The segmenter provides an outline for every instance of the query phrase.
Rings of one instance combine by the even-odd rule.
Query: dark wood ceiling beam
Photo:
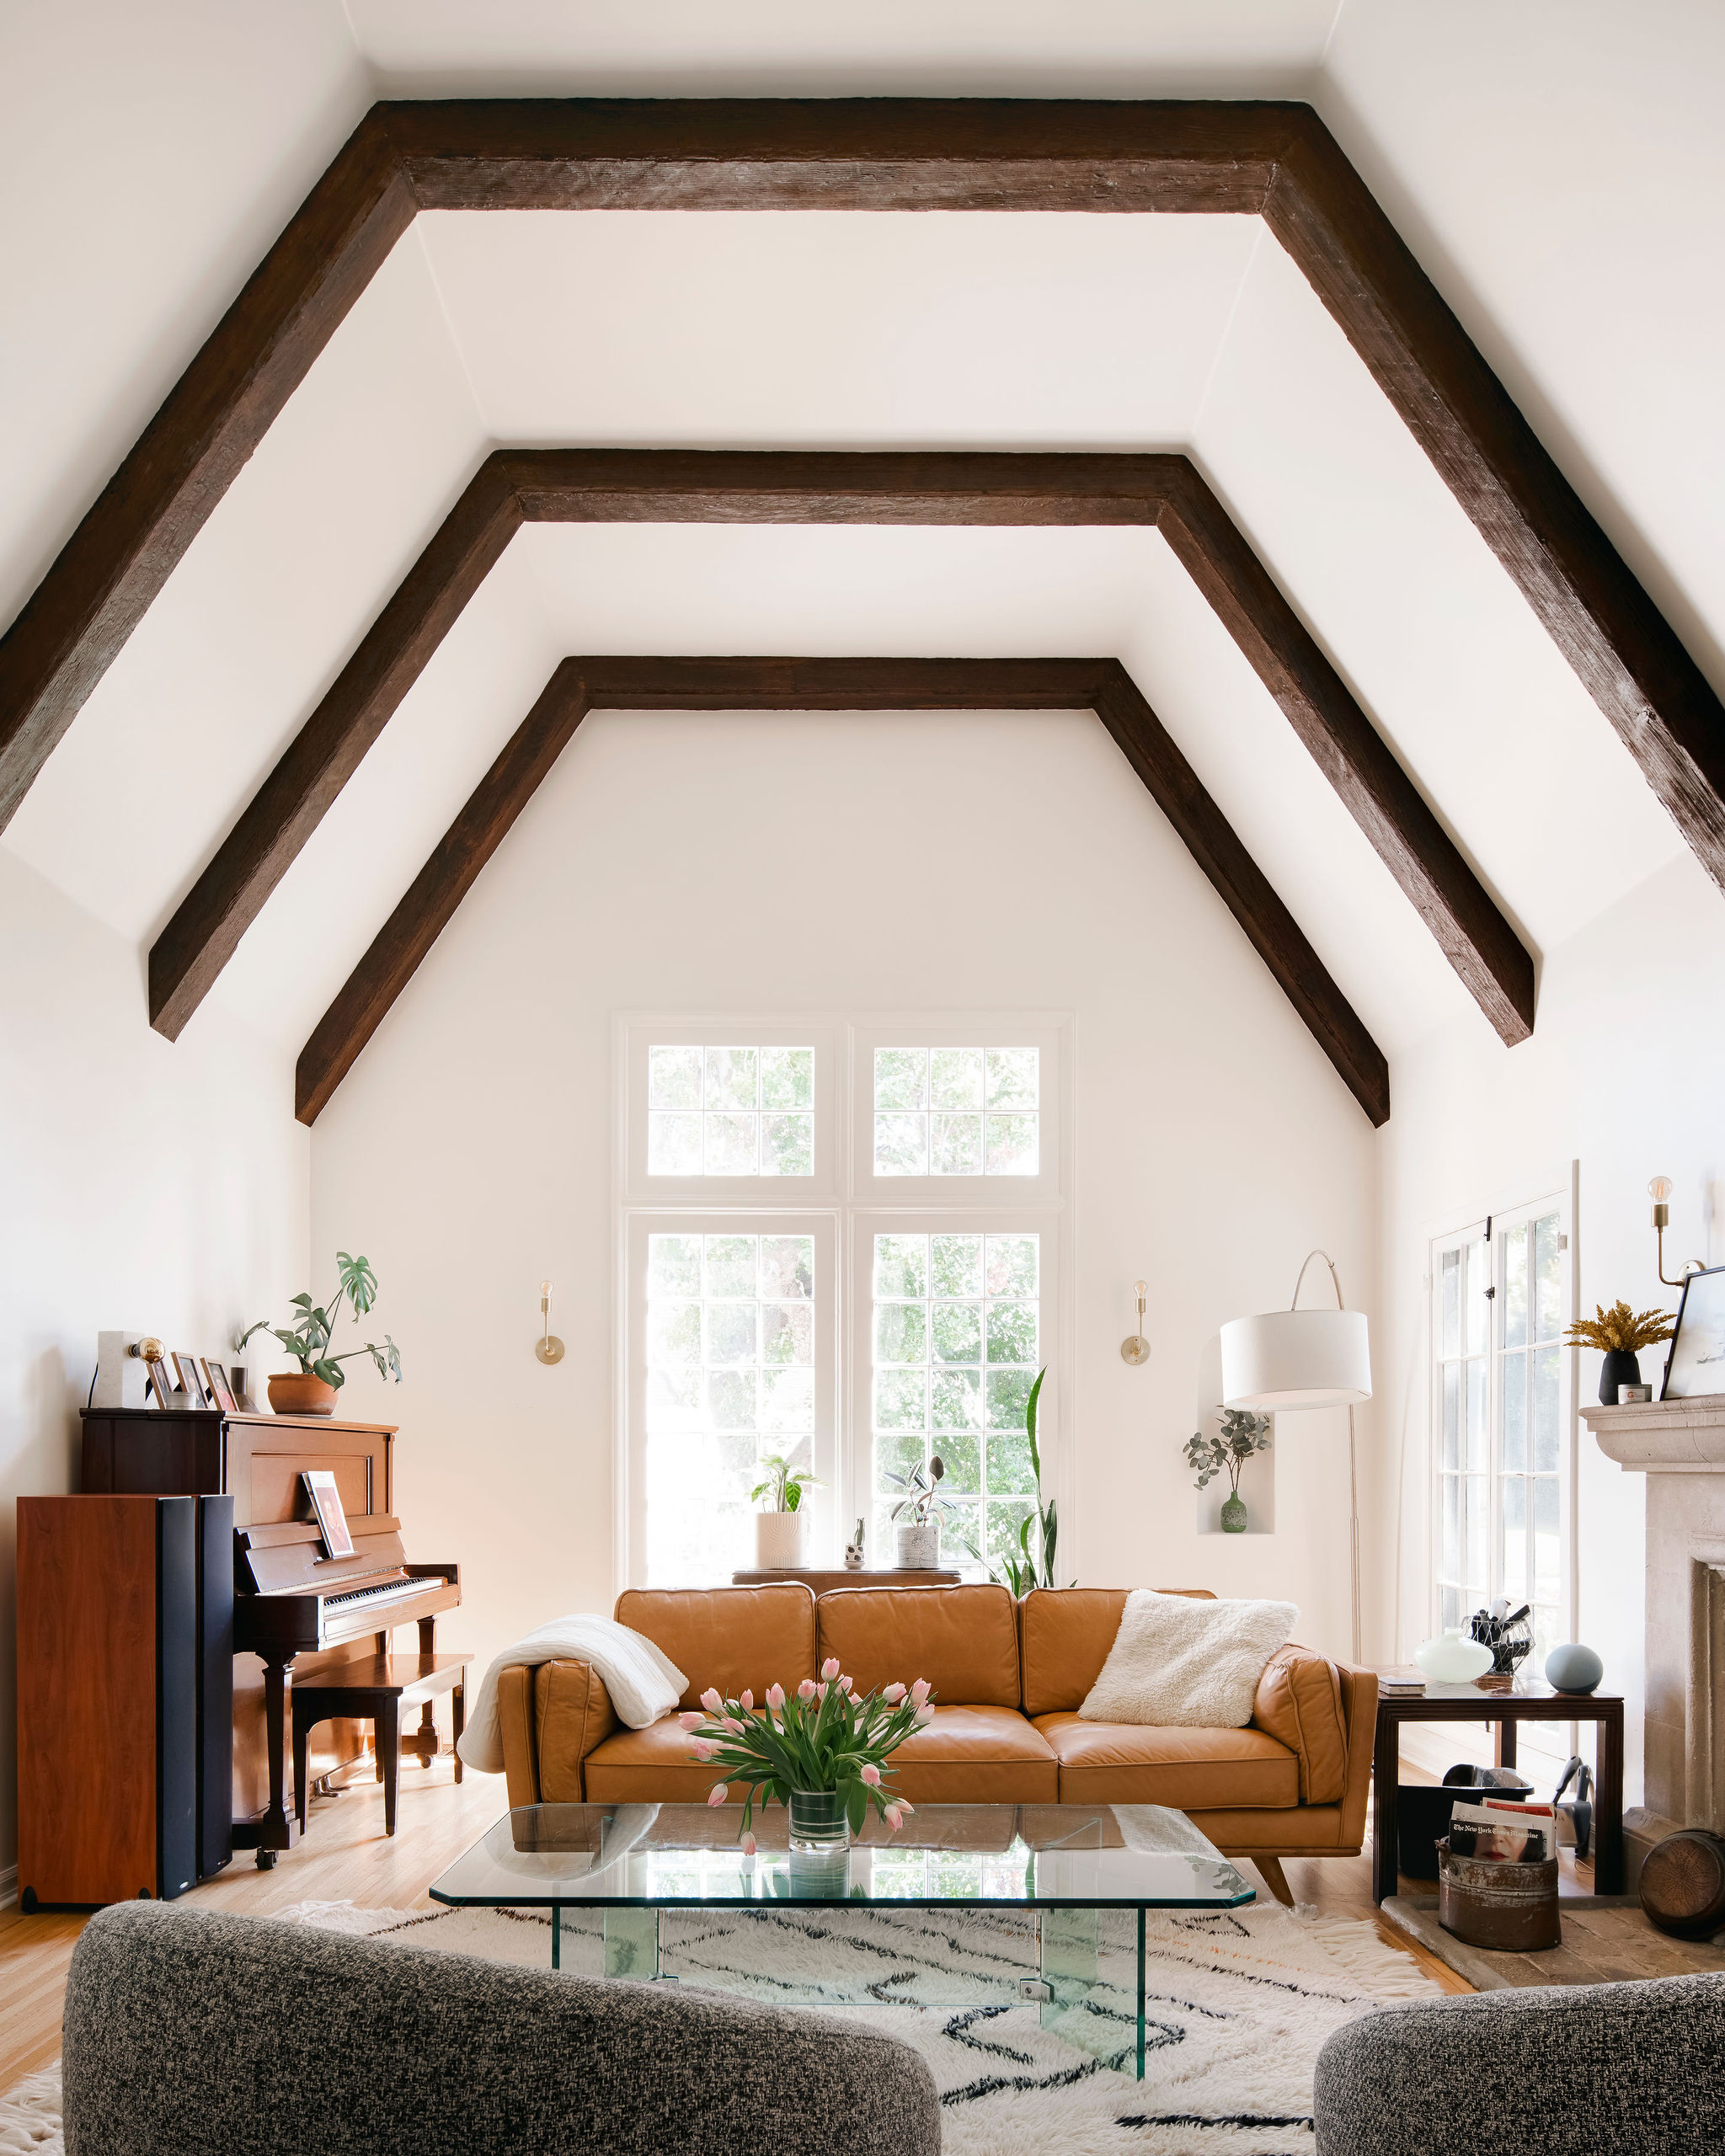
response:
[[[1535,967],[1530,953],[1247,540],[1195,467],[1184,462],[1158,522],[1161,531],[1506,1045],[1530,1037],[1535,1015]]]
[[[148,970],[149,1022],[168,1038],[176,1038],[232,954],[243,936],[521,526],[521,512],[504,467],[494,456],[483,465],[318,707],[226,837],[151,949]]]
[[[603,656],[565,659],[307,1041],[296,1067],[296,1116],[309,1126],[334,1093],[589,710],[1094,710],[1375,1127],[1390,1116],[1388,1064],[1368,1031],[1123,666],[1115,659],[681,658]]]
[[[381,108],[374,108],[332,163],[179,381],[0,642],[0,830],[5,828],[50,754],[291,394],[417,212]]]
[[[1714,879],[1725,889],[1725,707],[1585,509],[1313,111],[1295,103],[865,99],[862,100],[466,100],[378,104],[365,119],[194,361],[0,643],[0,828],[222,494],[412,216],[420,209],[943,210],[1263,215],[1611,722]]]

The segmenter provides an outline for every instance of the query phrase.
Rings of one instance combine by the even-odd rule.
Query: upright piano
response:
[[[288,1785],[289,1741],[285,1695],[295,1673],[306,1678],[334,1662],[387,1652],[395,1627],[416,1623],[420,1652],[434,1652],[436,1616],[461,1603],[457,1565],[409,1563],[393,1502],[395,1426],[318,1417],[147,1408],[85,1411],[81,1487],[85,1494],[232,1495],[234,1504],[233,1847],[256,1849],[260,1867],[296,1844],[299,1833]],[[328,1559],[301,1476],[312,1468],[333,1472],[355,1546],[352,1557]],[[321,1780],[364,1754],[363,1725],[337,1721],[320,1725],[311,1773]],[[435,1731],[425,1726],[405,1748],[435,1750]]]

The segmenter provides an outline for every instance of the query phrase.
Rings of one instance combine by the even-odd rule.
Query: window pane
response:
[[[1037,1236],[951,1234],[928,1237],[879,1235],[873,1239],[873,1449],[879,1550],[891,1552],[890,1502],[915,1464],[937,1452],[947,1470],[942,1487],[961,1509],[943,1519],[943,1550],[949,1561],[963,1563],[971,1542],[997,1550],[1016,1537],[1034,1495],[1023,1422],[1038,1346],[1039,1248]]]
[[[1458,1249],[1444,1251],[1442,1257],[1441,1294],[1440,1354],[1446,1358],[1460,1353],[1461,1269],[1462,1255]]]
[[[1486,1292],[1491,1285],[1490,1247],[1482,1237],[1468,1246],[1466,1254],[1466,1352],[1470,1354],[1482,1353],[1487,1348],[1490,1338],[1489,1316],[1491,1305]]]
[[[1441,1524],[1440,1572],[1444,1577],[1453,1581],[1459,1578],[1461,1561],[1460,1521],[1460,1481],[1455,1475],[1444,1475],[1440,1479]]]
[[[908,1113],[877,1113],[874,1118],[874,1173],[878,1176],[921,1176],[927,1173],[927,1117]]]
[[[1039,1052],[1034,1049],[990,1049],[987,1053],[987,1106],[991,1109],[1037,1109],[1039,1105]]]
[[[1562,1570],[1559,1488],[1556,1476],[1538,1476],[1532,1483],[1533,1505],[1535,1592],[1539,1599],[1556,1604],[1561,1590]]]
[[[1028,1049],[943,1046],[935,1048],[878,1048],[873,1054],[873,1174],[881,1177],[1033,1176],[1039,1172],[1039,1050]]]
[[[1487,1364],[1484,1356],[1471,1359],[1466,1366],[1467,1405],[1466,1465],[1474,1472],[1482,1472],[1489,1466],[1489,1438],[1487,1425]]]
[[[984,1055],[981,1049],[937,1048],[930,1052],[930,1102],[936,1110],[980,1111],[984,1106]]]
[[[983,1116],[977,1114],[935,1113],[930,1119],[930,1162],[932,1171],[938,1175],[979,1175],[984,1171]]]
[[[1560,1251],[1558,1242],[1559,1222],[1557,1214],[1551,1213],[1535,1224],[1535,1338],[1541,1341],[1557,1340],[1562,1331]]]
[[[927,1051],[923,1049],[877,1049],[874,1054],[874,1105],[876,1111],[919,1110],[927,1106]]]
[[[1503,1390],[1503,1467],[1507,1472],[1523,1473],[1527,1467],[1526,1421],[1528,1358],[1525,1352],[1503,1355],[1501,1366]]]
[[[1560,1350],[1555,1347],[1536,1350],[1532,1358],[1534,1455],[1532,1465],[1541,1473],[1556,1473],[1559,1467],[1559,1421]]]
[[[986,1117],[985,1138],[986,1171],[991,1176],[1035,1175],[1039,1168],[1039,1118],[1034,1114],[990,1114]]]
[[[1440,1461],[1445,1469],[1454,1470],[1461,1467],[1461,1365],[1450,1362],[1442,1369],[1442,1422]]]
[[[1526,1482],[1521,1476],[1505,1476],[1501,1481],[1501,1593],[1510,1598],[1512,1608],[1519,1607],[1528,1598],[1526,1514]]]
[[[1480,1606],[1486,1598],[1488,1556],[1487,1548],[1488,1499],[1487,1478],[1482,1475],[1469,1475],[1464,1478],[1465,1554],[1466,1566],[1464,1583],[1471,1599],[1469,1609]]]
[[[1439,1627],[1458,1626],[1461,1621],[1461,1598],[1459,1590],[1454,1587],[1445,1586],[1439,1591]]]
[[[654,1043],[648,1049],[648,1173],[651,1176],[752,1177],[814,1175],[813,1048]]]
[[[1504,1266],[1504,1287],[1503,1345],[1509,1348],[1525,1346],[1528,1339],[1529,1303],[1528,1255],[1529,1234],[1525,1228],[1516,1228],[1503,1237]]]
[[[681,1584],[724,1580],[736,1566],[750,1561],[748,1521],[762,1454],[777,1452],[805,1465],[811,1455],[814,1422],[813,1306],[815,1253],[812,1236],[649,1235],[647,1243],[646,1540],[649,1579]]]

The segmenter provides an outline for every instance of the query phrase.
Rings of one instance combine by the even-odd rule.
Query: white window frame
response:
[[[1038,1413],[1044,1496],[1060,1500],[1062,1552],[1076,1561],[1081,1535],[1071,1447],[1061,1440],[1077,1412],[1069,1344],[1077,1337],[1070,1299],[1073,1220],[1071,1197],[1072,1016],[1060,1012],[784,1013],[705,1011],[617,1014],[613,1020],[614,1421],[613,1592],[645,1578],[645,1235],[654,1232],[814,1233],[816,1240],[816,1470],[825,1486],[812,1493],[810,1561],[836,1563],[856,1517],[872,1518],[872,1264],[854,1270],[859,1247],[872,1259],[872,1236],[900,1222],[907,1232],[1035,1232],[1041,1237],[1040,1356],[1049,1370]],[[815,1052],[815,1172],[811,1177],[667,1177],[647,1176],[647,1049],[654,1044],[814,1045]],[[1035,1046],[1039,1050],[1039,1173],[1033,1177],[876,1177],[873,1173],[873,1054],[875,1045]],[[829,1399],[823,1338],[831,1358]]]
[[[1486,1601],[1500,1593],[1502,1540],[1501,1488],[1503,1418],[1503,1296],[1506,1237],[1533,1219],[1556,1212],[1560,1241],[1559,1323],[1565,1331],[1577,1314],[1577,1163],[1509,1193],[1505,1199],[1429,1236],[1427,1299],[1429,1434],[1426,1486],[1429,1520],[1427,1580],[1428,1621],[1435,1631],[1441,1616],[1439,1577],[1442,1566],[1442,1258],[1445,1252],[1482,1237],[1490,1223],[1489,1259],[1492,1294],[1487,1352],[1487,1509]],[[1559,1353],[1558,1464],[1560,1579],[1557,1621],[1573,1638],[1578,1620],[1577,1500],[1578,1465],[1578,1350],[1566,1346]]]
[[[967,1234],[1036,1234],[1039,1237],[1039,1360],[1049,1371],[1038,1404],[1038,1449],[1044,1460],[1044,1502],[1050,1494],[1060,1497],[1062,1550],[1068,1549],[1068,1502],[1049,1470],[1065,1458],[1061,1443],[1060,1360],[1050,1346],[1062,1328],[1065,1216],[1060,1209],[853,1208],[851,1220],[850,1280],[856,1284],[849,1299],[850,1380],[847,1422],[853,1437],[848,1448],[846,1524],[865,1518],[873,1539],[875,1502],[873,1449],[873,1240],[877,1235]],[[968,1556],[943,1549],[942,1564],[962,1570],[971,1566]],[[871,1549],[869,1564],[891,1563],[889,1554]]]

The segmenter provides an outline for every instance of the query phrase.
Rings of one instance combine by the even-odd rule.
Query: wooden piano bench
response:
[[[306,1831],[309,1798],[308,1742],[310,1730],[324,1719],[372,1721],[380,1779],[384,1785],[386,1833],[394,1836],[403,1721],[411,1708],[422,1707],[430,1720],[431,1700],[446,1691],[452,1694],[453,1735],[458,1745],[464,1727],[466,1666],[473,1657],[462,1652],[359,1657],[291,1683],[291,1692],[296,1806],[299,1831]],[[425,1749],[409,1737],[407,1748],[419,1749],[424,1764],[430,1764]],[[457,1752],[454,1779],[462,1780],[462,1762]]]

